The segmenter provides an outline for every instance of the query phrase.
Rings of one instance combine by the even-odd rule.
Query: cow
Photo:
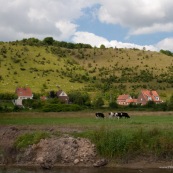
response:
[[[117,112],[116,111],[115,116],[119,119],[124,117],[125,118],[129,118],[131,117],[127,114],[129,113],[123,112]]]
[[[95,114],[96,118],[104,118],[105,117],[103,113],[98,112],[96,113]]]
[[[129,118],[131,117],[127,114],[129,113],[124,112],[120,113],[122,114],[122,117]]]
[[[113,118],[116,117],[115,113],[113,112],[109,112],[109,118]]]

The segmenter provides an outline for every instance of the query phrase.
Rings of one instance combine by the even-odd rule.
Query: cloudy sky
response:
[[[161,49],[173,51],[173,0],[0,0],[1,7],[0,14],[0,41],[9,41],[20,40],[20,39],[33,37],[41,39],[51,36],[56,40],[78,43],[85,43],[90,44],[93,46],[99,46],[103,43],[106,47],[131,48],[135,47],[141,49],[144,47],[147,49],[159,51]]]

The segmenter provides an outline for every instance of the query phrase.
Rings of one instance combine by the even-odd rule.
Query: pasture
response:
[[[149,130],[155,128],[157,128],[161,130],[171,130],[173,126],[173,112],[128,112],[131,118],[127,119],[121,118],[123,119],[111,118],[113,119],[108,118],[108,112],[103,112],[105,116],[105,118],[104,119],[100,119],[95,117],[95,112],[69,112],[47,113],[41,113],[37,112],[33,113],[26,112],[20,113],[1,113],[0,116],[0,125],[18,125],[22,126],[29,125],[35,125],[50,126],[68,128],[78,128],[81,130],[93,130],[104,126],[105,128],[121,130],[126,130],[130,131],[138,129],[144,129]]]

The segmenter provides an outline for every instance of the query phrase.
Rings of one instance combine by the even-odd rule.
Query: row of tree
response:
[[[161,49],[160,52],[161,53],[162,53],[168,56],[173,56],[173,53],[171,51],[167,50],[165,50]]]
[[[31,108],[33,109],[31,110],[48,111],[56,111],[54,112],[63,111],[76,111],[84,109],[109,109],[107,108],[114,110],[114,109],[119,110],[140,110],[145,111],[145,110],[166,111],[172,111],[173,109],[173,95],[171,96],[169,100],[163,103],[159,104],[155,104],[155,102],[151,101],[150,101],[144,106],[131,104],[128,106],[121,106],[116,103],[116,99],[110,100],[108,107],[104,107],[105,103],[105,101],[103,97],[99,96],[95,98],[91,101],[91,99],[88,93],[86,92],[75,91],[68,93],[70,104],[65,104],[55,96],[54,91],[51,91],[48,96],[48,99],[44,101],[40,99],[40,94],[34,94],[34,99],[30,100],[32,99],[23,100],[23,104],[26,109]],[[17,107],[15,105],[14,108],[10,108],[6,105],[4,104],[0,104],[0,111],[6,111],[4,112],[13,111],[22,111],[24,110]],[[2,103],[6,100],[8,101],[15,98],[11,98],[15,95],[11,94],[12,95],[8,94],[5,96],[3,94],[0,94],[0,102]]]
[[[54,46],[66,48],[71,49],[87,48],[91,48],[93,47],[89,44],[78,43],[74,43],[62,41],[57,41],[52,38],[54,37],[47,37],[42,40],[40,40],[36,38],[30,38],[26,39],[26,38],[20,41],[17,41],[17,43],[20,43],[25,45],[36,46]],[[13,43],[15,43],[14,41]]]

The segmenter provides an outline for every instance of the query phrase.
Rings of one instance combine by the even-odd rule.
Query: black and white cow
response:
[[[117,112],[116,111],[115,116],[119,119],[124,117],[125,118],[129,118],[131,117],[127,114],[129,113],[123,112]]]
[[[120,113],[122,114],[122,117],[126,118],[130,118],[129,114],[125,112]]]
[[[104,118],[105,117],[103,113],[98,112],[96,113],[95,114],[96,118]]]
[[[109,112],[109,118],[115,118],[116,117],[116,113],[112,112]]]

